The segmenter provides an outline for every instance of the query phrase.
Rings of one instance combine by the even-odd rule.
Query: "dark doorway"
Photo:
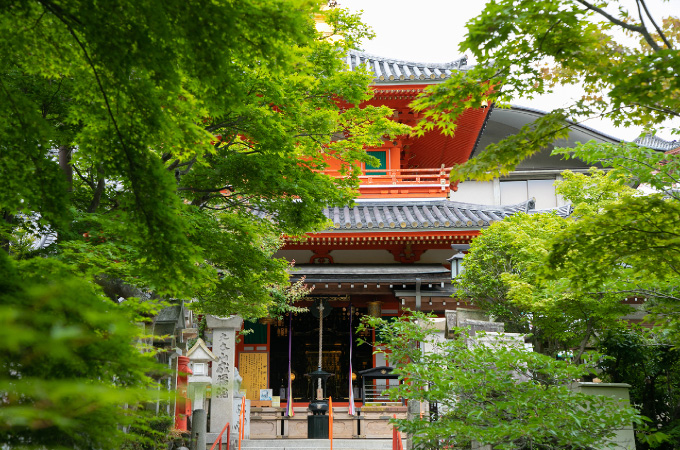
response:
[[[372,366],[372,348],[368,345],[357,345],[357,337],[356,329],[362,316],[366,314],[366,308],[350,307],[350,302],[328,301],[331,311],[323,320],[323,344],[322,369],[334,375],[327,382],[327,394],[331,396],[335,402],[345,402],[349,401],[350,314],[352,314],[353,341],[352,346],[352,369],[355,374]],[[310,312],[293,314],[292,325],[292,346],[291,359],[292,371],[295,375],[292,391],[295,402],[309,402],[313,397],[313,388],[310,381],[304,374],[315,371],[318,365],[319,319]],[[286,398],[281,390],[287,388],[288,370],[288,334],[289,318],[287,316],[272,326],[271,335],[271,386],[276,396],[281,392],[283,402]],[[353,384],[356,388],[361,386],[361,382],[357,377]]]

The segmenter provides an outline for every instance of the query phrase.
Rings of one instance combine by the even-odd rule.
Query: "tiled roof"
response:
[[[419,264],[415,265],[391,264],[296,264],[290,274],[295,280],[304,277],[307,283],[331,283],[360,281],[366,283],[399,284],[404,283],[411,284],[419,277],[423,283],[438,283],[446,282],[450,285],[451,270],[440,264]]]
[[[661,151],[667,151],[675,149],[680,147],[680,142],[676,140],[670,141],[665,140],[660,138],[653,134],[649,135],[644,135],[637,138],[633,142],[639,145]]]
[[[381,200],[359,201],[352,207],[336,207],[324,210],[324,214],[333,222],[332,229],[339,230],[376,229],[437,229],[460,228],[475,228],[487,226],[517,212],[540,212],[535,210],[533,200],[509,206],[499,206],[479,205],[442,200],[436,201],[421,201],[404,199],[403,201],[387,201]],[[564,217],[570,213],[570,207],[566,206],[553,210]]]
[[[350,51],[346,57],[346,63],[351,70],[361,67],[365,68],[374,75],[374,82],[380,84],[395,82],[403,83],[404,82],[422,83],[423,81],[444,80],[450,78],[452,71],[467,70],[472,66],[467,66],[467,57],[464,56],[458,59],[448,63],[426,63],[412,62],[388,58],[372,55],[357,51]]]
[[[38,230],[34,233],[30,233],[31,243],[31,250],[37,250],[44,249],[55,243],[58,237],[56,232],[47,227],[42,227],[39,225],[40,215],[37,213],[32,213],[30,214],[18,214],[18,218],[30,224],[32,229],[33,228]]]

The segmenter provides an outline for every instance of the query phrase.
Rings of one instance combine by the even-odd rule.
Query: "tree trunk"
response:
[[[100,204],[102,195],[105,189],[106,183],[103,177],[98,180],[96,188],[94,192],[93,197],[87,211],[89,213],[94,213]]]
[[[70,164],[72,151],[72,147],[68,146],[61,146],[58,150],[58,159],[60,168],[64,172],[65,176],[68,186],[67,192],[71,193],[73,189],[73,169]]]

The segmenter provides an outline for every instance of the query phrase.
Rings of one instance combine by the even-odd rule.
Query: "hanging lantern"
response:
[[[470,248],[470,244],[452,244],[451,246],[454,250],[458,250],[456,254],[446,260],[451,264],[451,278],[455,279],[463,273],[464,269],[463,261],[464,261],[465,252]]]
[[[464,270],[463,261],[465,255],[461,250],[457,253],[447,260],[451,263],[451,278],[454,279],[461,275]]]
[[[368,311],[367,315],[373,317],[380,318],[382,314],[381,307],[381,302],[379,301],[374,301],[372,302],[368,302],[367,305]]]

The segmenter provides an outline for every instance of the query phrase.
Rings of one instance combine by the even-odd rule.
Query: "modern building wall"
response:
[[[554,174],[550,178],[502,179],[497,178],[491,181],[466,181],[458,185],[458,190],[450,194],[450,199],[454,201],[486,205],[508,205],[523,202],[533,198],[536,202],[535,209],[547,209],[565,205],[564,199],[555,193],[555,182],[561,179],[560,174]]]

